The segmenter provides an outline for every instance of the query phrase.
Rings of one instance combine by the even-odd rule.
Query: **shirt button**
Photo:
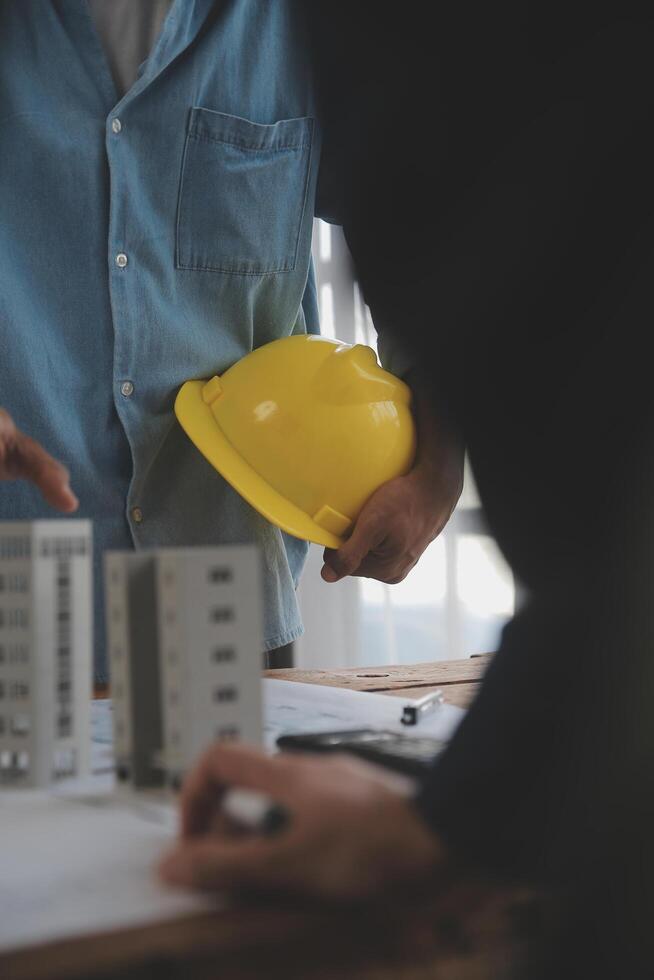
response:
[[[115,260],[116,264],[120,269],[124,269],[128,263],[128,259],[126,254],[122,253],[117,253]]]
[[[143,520],[143,515],[142,510],[138,507],[133,507],[131,513],[133,519],[135,523],[140,524]]]
[[[126,381],[122,383],[120,391],[125,398],[130,398],[134,391],[134,384],[130,381]]]
[[[111,124],[111,128],[114,134],[120,133],[122,128],[122,124],[119,118],[114,118]]]

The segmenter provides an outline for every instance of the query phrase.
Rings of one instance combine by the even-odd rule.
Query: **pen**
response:
[[[444,700],[442,692],[440,689],[424,696],[413,703],[404,707],[401,718],[402,725],[416,725],[422,716],[430,711],[435,707],[443,703]]]
[[[281,830],[288,821],[288,813],[284,808],[275,803],[266,795],[253,790],[238,788],[228,789],[223,797],[221,807],[222,812],[240,826],[255,833],[271,834]]]

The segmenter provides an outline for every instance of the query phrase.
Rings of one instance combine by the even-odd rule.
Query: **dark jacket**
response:
[[[654,495],[652,367],[647,354],[654,316],[654,24],[649,11],[628,3],[595,5],[590,15],[578,4],[466,4],[430,5],[403,3],[382,14],[328,4],[314,6],[317,63],[322,74],[325,114],[331,122],[329,151],[341,157],[344,227],[368,301],[414,350],[439,413],[463,434],[491,530],[529,599],[506,630],[480,693],[419,799],[421,813],[463,859],[495,873],[541,881],[562,897],[532,976],[652,976],[651,935],[654,795]]]

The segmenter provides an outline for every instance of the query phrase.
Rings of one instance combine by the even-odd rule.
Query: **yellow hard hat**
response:
[[[381,484],[410,470],[415,451],[415,431],[410,408],[411,392],[406,384],[381,368],[372,349],[362,345],[353,346],[313,335],[296,335],[268,343],[243,357],[220,377],[185,382],[178,394],[174,410],[184,430],[209,462],[262,516],[296,537],[336,549],[343,543],[367,499]]]

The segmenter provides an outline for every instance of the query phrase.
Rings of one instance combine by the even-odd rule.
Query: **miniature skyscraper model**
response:
[[[44,787],[67,777],[85,775],[89,772],[92,641],[92,524],[81,519],[27,522],[0,522],[0,787]]]
[[[252,545],[214,548],[172,549],[136,553],[108,552],[105,561],[108,643],[110,661],[117,779],[140,789],[165,784],[176,789],[185,772],[207,746],[217,740],[243,739],[255,743],[261,742],[262,611],[258,553]]]

